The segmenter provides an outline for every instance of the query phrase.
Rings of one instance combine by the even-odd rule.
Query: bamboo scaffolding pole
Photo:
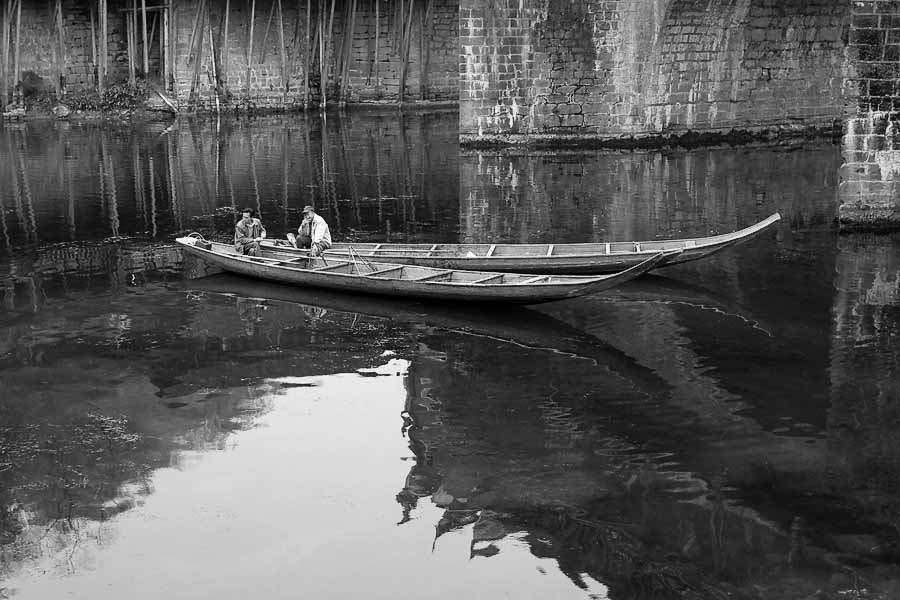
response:
[[[209,34],[209,38],[211,58],[211,66],[215,91],[215,102],[217,115],[220,113],[220,96],[221,88],[217,65],[217,50],[215,45],[211,21],[210,11],[208,9],[207,14],[207,23]]]
[[[173,9],[171,5],[167,5],[165,9],[161,12],[163,21],[161,31],[162,31],[161,42],[161,58],[163,65],[163,86],[166,91],[172,90],[174,84],[173,80],[174,66],[174,36],[171,35],[171,30],[173,19]]]
[[[353,43],[355,36],[355,31],[358,6],[358,0],[352,0],[350,14],[350,21],[343,66],[341,98],[343,103],[346,103],[349,88],[351,67],[353,56]]]
[[[149,51],[148,40],[147,17],[147,13],[146,0],[141,0],[141,11],[142,33],[143,66],[144,78],[146,78],[149,73]]]
[[[230,0],[226,0],[222,24],[220,32],[220,54],[219,77],[225,87],[227,88],[228,79],[229,57],[228,51],[230,10]]]
[[[347,26],[349,19],[349,10],[350,0],[343,0],[341,7],[341,15],[340,19],[343,24],[340,43],[333,41],[334,45],[333,58],[333,75],[334,93],[338,98],[339,104],[340,102],[341,77],[343,72],[343,61],[346,44]]]
[[[196,46],[194,53],[194,69],[189,96],[189,104],[196,105],[197,99],[199,92],[200,79],[203,55],[204,39],[204,35],[206,27],[206,21],[203,17],[206,13],[207,5],[205,0],[201,0],[198,9],[198,18],[194,21],[200,28],[198,35],[193,36],[196,42]]]
[[[150,30],[148,36],[148,44],[151,45],[157,34],[157,30],[160,19],[160,14],[154,11],[153,17]],[[151,6],[146,9],[150,11]],[[160,61],[162,57],[160,54]],[[148,49],[148,53],[150,52]]]
[[[252,54],[253,48],[253,37],[255,17],[255,0],[250,0],[250,20],[248,34],[248,44],[246,66],[246,92],[249,100],[251,89]]]
[[[306,18],[305,39],[304,54],[305,64],[303,65],[304,73],[303,104],[305,110],[309,104],[309,75],[311,64],[312,51],[310,29],[311,24],[312,0],[306,0]]]
[[[322,50],[322,62],[320,65],[321,79],[320,83],[321,105],[322,110],[327,109],[327,68],[325,65],[325,57],[327,54],[327,44],[332,38],[333,28],[336,0],[332,0],[331,4],[329,21],[327,35],[326,37],[323,29],[322,36],[323,43]]]
[[[20,75],[20,61],[21,39],[21,22],[22,0],[16,0],[16,11],[15,34],[13,68],[13,81],[17,103],[21,100]]]
[[[280,55],[282,71],[283,94],[283,102],[286,106],[290,86],[287,64],[287,53],[285,43],[282,0],[276,0],[278,33],[280,46]]]
[[[275,13],[276,5],[273,1],[270,11],[261,47],[261,54],[259,60],[260,65],[265,62],[267,50],[268,37],[272,22]]]
[[[137,16],[136,4],[137,0],[131,0],[132,10],[126,19],[126,40],[129,75],[129,81],[130,85],[134,86],[136,81],[136,64],[135,60],[136,44],[136,14]]]
[[[375,82],[376,97],[380,97],[381,90],[380,71],[379,57],[380,49],[380,4],[381,0],[374,0],[375,8],[375,43],[374,60]]]
[[[186,63],[189,67],[193,63],[194,57],[194,51],[196,44],[196,39],[200,24],[200,20],[202,16],[202,12],[201,8],[203,4],[203,0],[200,0],[200,4],[195,15],[188,48],[189,48],[189,52]]]
[[[428,78],[430,59],[431,54],[429,40],[431,36],[426,35],[426,27],[430,27],[429,21],[433,4],[433,0],[426,0],[425,8],[420,29],[420,57],[419,61],[420,65],[420,99],[425,101],[428,84]]]
[[[99,59],[98,82],[98,89],[101,94],[105,91],[107,71],[108,45],[108,25],[107,0],[99,0],[98,18],[100,22],[99,25]]]
[[[65,80],[66,60],[64,26],[62,0],[56,0],[56,25],[58,40],[57,85],[58,83],[58,99],[65,95],[65,91],[66,85]]]
[[[319,9],[317,34],[319,42],[319,68],[320,80],[319,84],[320,92],[320,109],[325,111],[326,105],[325,85],[326,81],[325,68],[325,41],[324,37],[325,17],[325,0],[320,0],[319,5]]]
[[[169,29],[168,8],[160,12],[160,37],[159,56],[163,89],[168,91],[169,79],[169,53],[167,52]]]
[[[0,14],[0,23],[2,23],[2,31],[0,31],[0,112],[5,112],[7,104],[9,91],[8,86],[9,40],[10,20],[9,0],[2,0],[3,4],[2,14]]]
[[[92,76],[93,76],[95,85],[99,85],[97,57],[97,44],[94,12],[94,8],[92,5],[89,9],[90,15],[91,43],[91,54]]]
[[[402,105],[405,98],[405,90],[408,71],[409,53],[410,42],[414,0],[409,0],[409,8],[406,26],[403,30],[402,35],[402,46],[401,67],[398,96],[398,103]]]

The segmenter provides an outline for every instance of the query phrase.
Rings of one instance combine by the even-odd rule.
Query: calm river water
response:
[[[38,122],[0,126],[0,599],[460,598],[763,599],[898,598],[900,588],[900,237],[839,235],[833,227],[841,149],[830,142],[667,151],[497,152],[459,151],[455,112],[389,113],[334,115],[147,124]],[[550,242],[688,237],[738,229],[779,210],[783,219],[763,236],[704,261],[666,269],[603,295],[524,308],[490,310],[373,299],[275,286],[228,276],[186,278],[173,236],[190,230],[228,240],[237,207],[258,207],[272,237],[296,228],[303,205],[315,204],[338,240]]]

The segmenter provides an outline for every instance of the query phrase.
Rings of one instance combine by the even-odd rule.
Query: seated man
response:
[[[242,255],[258,256],[260,252],[259,242],[266,238],[266,232],[260,220],[253,217],[254,211],[250,208],[246,208],[242,210],[242,219],[238,221],[235,227],[235,235],[234,242],[236,251]]]
[[[332,247],[332,242],[329,227],[323,218],[317,214],[312,206],[307,206],[303,208],[304,221],[309,220],[310,228],[309,232],[310,240],[310,256],[320,256],[326,250]],[[302,222],[298,232],[303,236],[303,226]]]

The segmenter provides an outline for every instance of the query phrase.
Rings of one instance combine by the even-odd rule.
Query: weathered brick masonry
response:
[[[159,10],[148,13],[148,75],[173,93],[180,105],[188,104],[196,71],[191,42],[195,35],[202,36],[199,75],[193,99],[197,108],[213,108],[216,98],[216,74],[224,83],[218,100],[249,106],[286,109],[302,103],[307,58],[303,49],[307,42],[306,3],[281,0],[285,61],[282,57],[275,0],[255,1],[252,53],[248,70],[248,48],[250,44],[250,2],[229,1],[227,37],[224,32],[226,0],[209,0],[201,19],[197,20],[201,0],[175,0],[169,13],[174,52],[170,52],[173,77],[162,83],[162,19],[158,19]],[[408,2],[379,0],[378,22],[376,26],[375,0],[358,0],[343,99],[348,102],[398,100],[402,63],[407,62],[404,101],[456,101],[458,97],[458,0],[414,0],[411,19]],[[38,75],[48,89],[57,89],[58,37],[53,3],[23,0],[19,49],[20,72]],[[93,38],[90,9],[78,0],[62,1],[65,54],[63,69],[67,91],[96,86],[96,54],[99,49],[99,17],[94,7]],[[110,0],[108,6],[108,84],[128,80],[127,28],[130,0]],[[335,72],[336,58],[344,52],[345,32],[350,28],[350,2],[337,2],[331,37],[327,39],[326,70],[328,101],[337,101],[339,72]],[[0,27],[10,26],[8,88],[12,93],[15,32],[15,19],[12,14]],[[311,100],[317,101],[319,91],[318,46],[314,47]],[[137,71],[142,73],[142,22],[138,19]],[[408,30],[408,50],[401,44],[401,27]],[[212,47],[219,53],[218,70],[214,66]],[[150,0],[146,3],[151,9],[161,2]],[[316,39],[312,22],[310,40]],[[0,0],[0,21],[4,1]]]
[[[511,140],[548,134],[596,137],[650,136],[743,129],[830,127],[842,116],[845,44],[841,36],[851,13],[847,0],[569,0],[500,0],[488,4],[474,0],[462,0],[460,11],[461,77],[461,133],[466,141],[497,134]]]
[[[872,229],[900,227],[900,2],[893,0],[854,1],[849,40],[849,52],[853,68],[847,79],[849,104],[843,139],[844,164],[841,171],[839,218],[843,227]]]

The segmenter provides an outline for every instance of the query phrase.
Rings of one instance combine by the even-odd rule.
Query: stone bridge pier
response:
[[[846,228],[900,228],[900,4],[896,0],[478,0],[460,0],[460,132],[462,144],[518,143],[541,144],[580,143],[609,145],[695,143],[713,139],[816,135],[841,132],[844,158],[838,199],[840,224]]]

